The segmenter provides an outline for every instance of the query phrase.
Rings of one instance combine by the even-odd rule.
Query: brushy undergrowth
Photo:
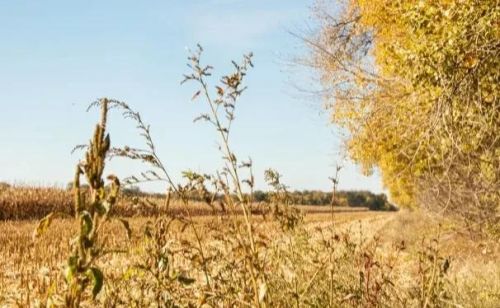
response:
[[[306,218],[305,222],[292,231],[283,231],[278,222],[258,220],[254,231],[262,242],[259,243],[264,262],[262,270],[267,278],[262,305],[269,307],[360,307],[423,307],[427,300],[427,307],[497,307],[500,300],[500,267],[497,261],[500,254],[498,244],[472,241],[466,236],[453,234],[442,225],[440,239],[434,242],[441,220],[414,213],[391,214],[367,212],[338,214],[333,224],[327,214]],[[128,240],[120,223],[113,221],[103,229],[110,236],[110,249],[127,247],[127,253],[109,255],[98,261],[106,279],[103,289],[94,302],[90,296],[81,306],[126,307],[210,306],[239,307],[252,306],[252,293],[245,267],[245,257],[226,217],[197,218],[193,223],[204,236],[204,262],[195,237],[184,221],[163,217],[158,219],[137,218],[131,220],[132,238]],[[65,283],[62,273],[70,246],[67,240],[78,227],[67,220],[57,219],[44,236],[34,242],[31,238],[33,223],[2,223],[0,239],[3,248],[0,257],[0,303],[9,307],[64,305],[63,291]],[[205,264],[211,286],[207,290],[206,277],[201,264]],[[19,246],[19,242],[32,244]]]

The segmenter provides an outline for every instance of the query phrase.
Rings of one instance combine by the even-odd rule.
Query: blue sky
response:
[[[194,87],[178,85],[186,68],[187,47],[195,47],[197,42],[205,47],[204,60],[214,66],[216,77],[230,70],[230,59],[239,60],[243,53],[253,51],[255,67],[249,74],[247,81],[248,89],[239,102],[233,134],[233,146],[239,158],[253,157],[258,188],[265,188],[262,174],[265,169],[271,167],[281,171],[284,181],[293,189],[330,189],[329,178],[339,160],[340,143],[334,127],[328,123],[328,115],[321,111],[321,101],[297,90],[295,85],[306,86],[314,81],[309,72],[297,67],[290,69],[287,64],[294,57],[304,53],[301,43],[288,32],[304,28],[309,21],[311,1],[260,1],[228,0],[169,1],[14,1],[0,0],[0,181],[41,185],[63,184],[71,180],[74,167],[82,153],[70,154],[73,145],[87,142],[97,118],[96,112],[85,113],[86,106],[98,97],[109,97],[125,101],[141,112],[145,120],[150,123],[161,155],[173,176],[178,179],[181,171],[188,169],[209,173],[221,166],[215,133],[204,123],[193,124],[192,119],[206,110],[201,101],[194,103],[190,101]],[[378,176],[364,177],[353,164],[344,163],[345,167],[341,174],[341,189],[365,189],[380,192],[382,188]],[[117,114],[111,117],[111,135],[113,144],[139,144],[133,127]],[[121,161],[110,163],[108,170],[123,177],[144,169],[139,165]]]

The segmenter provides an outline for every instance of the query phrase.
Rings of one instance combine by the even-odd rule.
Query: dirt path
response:
[[[372,241],[378,233],[381,230],[392,220],[397,216],[393,213],[368,212],[363,214],[359,213],[358,217],[346,217],[342,215],[334,215],[333,222],[330,216],[328,220],[320,221],[314,221],[307,223],[306,230],[313,233],[313,238],[319,239],[321,236],[320,230],[326,230],[332,233],[347,233],[355,240],[364,246]]]

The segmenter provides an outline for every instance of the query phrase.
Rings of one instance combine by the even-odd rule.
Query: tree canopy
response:
[[[448,212],[459,213],[472,222],[489,222],[491,227],[498,223],[500,198],[500,105],[498,96],[500,51],[500,6],[498,0],[445,0],[423,1],[401,0],[351,0],[335,2],[333,7],[321,2],[314,10],[320,25],[319,30],[306,40],[312,51],[311,65],[320,73],[326,105],[331,111],[333,121],[348,132],[346,146],[351,158],[362,166],[366,173],[378,167],[394,202],[400,206],[425,206]]]

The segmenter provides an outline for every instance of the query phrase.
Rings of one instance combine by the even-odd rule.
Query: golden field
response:
[[[259,252],[258,260],[262,276],[263,304],[269,307],[289,307],[290,299],[294,299],[293,305],[299,307],[351,306],[432,307],[472,307],[480,301],[482,307],[495,307],[500,299],[500,267],[497,260],[500,255],[498,243],[472,240],[444,220],[420,213],[382,213],[365,211],[357,213],[336,213],[332,223],[330,214],[306,214],[302,223],[294,231],[283,231],[274,220],[254,216],[252,222]],[[105,276],[104,289],[93,302],[88,294],[81,306],[128,307],[159,307],[182,306],[190,307],[237,306],[252,306],[251,289],[248,285],[247,261],[232,224],[233,218],[221,215],[196,218],[192,225],[176,219],[169,226],[170,217],[133,218],[129,221],[132,233],[130,239],[119,221],[111,220],[103,231],[108,252],[99,262]],[[66,287],[63,272],[70,249],[70,240],[77,229],[72,220],[56,219],[41,238],[33,239],[36,221],[5,221],[0,223],[0,302],[2,307],[39,307],[64,305],[63,293]],[[204,236],[202,242],[197,242],[194,231]],[[205,256],[200,256],[200,246]],[[447,269],[442,268],[448,262]]]

